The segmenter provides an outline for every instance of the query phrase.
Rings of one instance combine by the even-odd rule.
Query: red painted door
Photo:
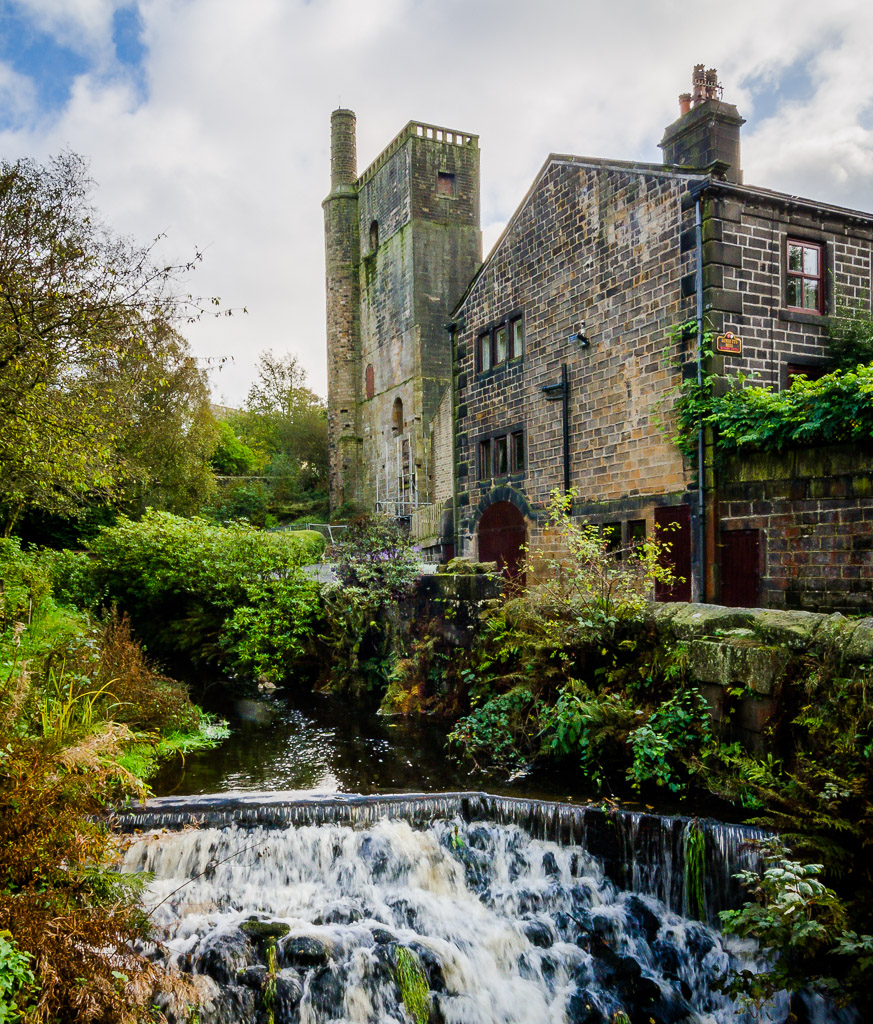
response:
[[[523,582],[523,567],[522,548],[526,542],[526,528],[523,515],[511,502],[501,501],[493,504],[486,509],[480,520],[478,530],[478,542],[479,560],[485,562],[495,562],[508,580],[518,580]]]
[[[760,591],[760,530],[731,530],[721,532],[721,603],[729,607],[758,607]]]
[[[690,601],[692,572],[691,557],[691,521],[689,505],[683,505],[655,508],[655,539],[665,546],[664,563],[672,568],[677,581],[672,587],[656,583],[654,598],[658,601]]]

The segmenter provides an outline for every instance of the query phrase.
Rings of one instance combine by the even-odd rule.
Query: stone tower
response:
[[[332,508],[345,502],[403,517],[433,500],[429,476],[431,424],[451,385],[452,365],[451,341],[444,325],[481,262],[481,233],[479,227],[479,153],[477,136],[411,121],[360,176],[355,178],[354,113],[339,109],[332,114],[332,190],[324,204],[326,230],[330,472]]]

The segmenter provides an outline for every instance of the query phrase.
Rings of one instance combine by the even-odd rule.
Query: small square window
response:
[[[524,347],[524,340],[523,321],[521,317],[517,317],[510,322],[510,338],[511,342],[510,351],[510,358],[515,359],[519,358],[523,355]]]
[[[477,341],[477,354],[478,368],[479,372],[484,372],[491,369],[492,363],[491,340],[491,332],[486,332],[478,336]]]
[[[507,354],[507,328],[504,323],[495,329],[494,335],[495,339],[494,348],[494,365],[498,366],[506,362]]]
[[[508,472],[508,439],[506,435],[494,438],[494,476],[505,476]]]
[[[490,438],[479,442],[478,479],[483,480],[491,479],[491,455],[492,447]]]
[[[437,172],[437,194],[441,196],[454,196],[455,192],[455,177],[454,173],[442,172]]]
[[[812,243],[789,239],[787,243],[786,276],[786,303],[789,308],[816,313],[823,312],[824,286],[823,268],[824,258],[823,246],[817,243]]]
[[[636,547],[645,542],[646,538],[646,522],[643,518],[638,520],[629,520],[627,526],[627,539],[629,547]]]
[[[525,471],[525,456],[524,435],[523,431],[518,431],[511,434],[511,464],[513,473],[520,473]]]

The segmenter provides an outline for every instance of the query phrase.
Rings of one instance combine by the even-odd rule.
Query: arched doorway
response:
[[[522,548],[526,542],[526,528],[523,513],[509,501],[499,501],[489,506],[482,515],[478,528],[478,559],[483,562],[496,562],[507,580],[516,580],[523,583],[523,555]]]

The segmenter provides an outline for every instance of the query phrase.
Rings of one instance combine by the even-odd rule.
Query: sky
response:
[[[873,6],[854,0],[734,0],[729,6],[669,0],[0,0],[0,159],[46,159],[68,149],[87,158],[96,185],[93,201],[112,228],[145,244],[155,238],[163,261],[183,264],[198,250],[204,258],[183,289],[220,300],[235,315],[204,318],[183,330],[199,360],[210,369],[215,399],[237,406],[244,401],[261,351],[297,355],[315,391],[326,394],[322,201],[329,190],[329,120],[338,105],[357,111],[359,172],[363,170],[410,119],[480,135],[483,239],[487,253],[550,152],[659,162],[662,130],[678,116],[678,93],[689,90],[693,64],[718,68],[725,96],[748,121],[741,134],[744,181],[831,203],[873,212]]]

